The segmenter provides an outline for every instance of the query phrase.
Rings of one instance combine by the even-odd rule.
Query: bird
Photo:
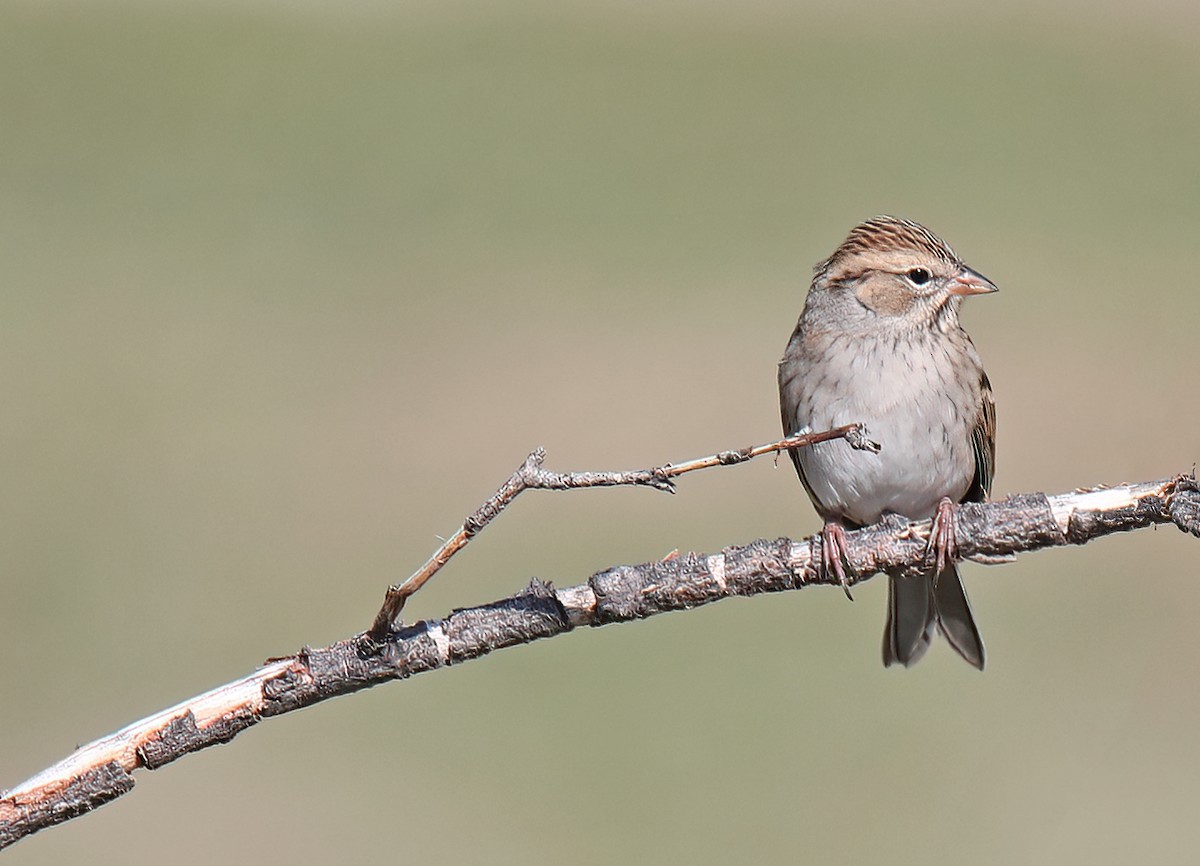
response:
[[[848,591],[845,529],[869,525],[892,513],[917,522],[932,518],[926,574],[889,576],[887,618],[883,642],[883,664],[909,667],[921,659],[939,631],[964,660],[983,671],[986,652],[956,566],[955,509],[959,502],[983,502],[990,496],[995,464],[996,415],[991,385],[974,344],[959,322],[964,297],[994,293],[998,286],[965,263],[946,242],[917,222],[884,214],[857,224],[830,257],[817,264],[802,311],[778,367],[781,416],[786,437],[860,422],[880,448],[877,453],[852,449],[846,441],[834,440],[789,450],[799,478],[824,524],[821,534],[821,568]]]

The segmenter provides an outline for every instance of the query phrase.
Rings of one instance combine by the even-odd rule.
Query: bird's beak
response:
[[[998,291],[998,287],[988,279],[971,268],[964,266],[949,284],[949,292],[954,295],[962,296],[986,294]]]

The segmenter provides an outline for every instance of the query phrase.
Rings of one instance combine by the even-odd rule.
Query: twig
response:
[[[812,556],[820,542],[815,538],[760,540],[713,554],[692,554],[635,566],[619,566],[597,573],[582,584],[558,590],[538,580],[513,597],[388,633],[381,644],[363,635],[273,661],[252,674],[145,719],[77,750],[73,755],[0,796],[0,849],[36,831],[81,815],[131,790],[138,768],[155,769],[202,748],[224,742],[264,718],[279,715],[389,681],[467,661],[499,649],[561,634],[578,627],[624,622],[731,598],[837,582],[819,573]],[[1200,488],[1194,475],[1048,496],[1040,493],[1022,494],[997,503],[961,505],[956,523],[958,551],[962,556],[991,563],[1044,547],[1086,543],[1104,535],[1170,523],[1200,538]],[[896,517],[846,534],[852,583],[862,582],[876,573],[915,574],[925,569],[930,521],[911,523]]]
[[[460,528],[438,548],[423,566],[401,583],[388,587],[384,602],[367,634],[374,640],[382,640],[399,616],[408,598],[417,592],[458,552],[522,492],[529,489],[560,490],[590,487],[643,486],[672,493],[676,491],[672,479],[689,472],[721,465],[734,465],[762,455],[841,438],[855,449],[879,452],[880,446],[867,438],[863,425],[853,423],[827,431],[801,433],[773,443],[723,452],[677,464],[666,464],[648,469],[617,472],[555,473],[542,468],[546,450],[540,447],[531,453],[494,494],[466,519]]]

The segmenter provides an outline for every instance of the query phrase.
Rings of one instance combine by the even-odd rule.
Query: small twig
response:
[[[384,602],[367,634],[373,640],[382,641],[401,613],[408,598],[417,592],[460,550],[481,531],[522,492],[528,489],[559,490],[590,487],[643,486],[671,493],[675,492],[674,478],[689,472],[721,465],[735,465],[767,453],[774,453],[840,438],[856,449],[878,452],[881,446],[867,438],[863,425],[853,423],[827,431],[802,433],[768,444],[727,451],[677,464],[666,464],[648,469],[619,472],[593,472],[559,473],[543,469],[545,449],[540,447],[534,450],[494,494],[466,519],[461,527],[415,572],[404,581],[388,588]]]

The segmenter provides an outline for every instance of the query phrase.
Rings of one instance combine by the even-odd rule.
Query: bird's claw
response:
[[[926,555],[933,558],[935,566],[934,577],[935,581],[948,564],[958,558],[955,527],[955,505],[949,498],[943,497],[939,502],[933,518]]]
[[[821,555],[823,572],[826,578],[836,577],[846,596],[850,601],[854,600],[850,590],[850,581],[843,564],[848,558],[846,554],[846,537],[844,528],[838,523],[827,522],[822,529],[822,536]]]

